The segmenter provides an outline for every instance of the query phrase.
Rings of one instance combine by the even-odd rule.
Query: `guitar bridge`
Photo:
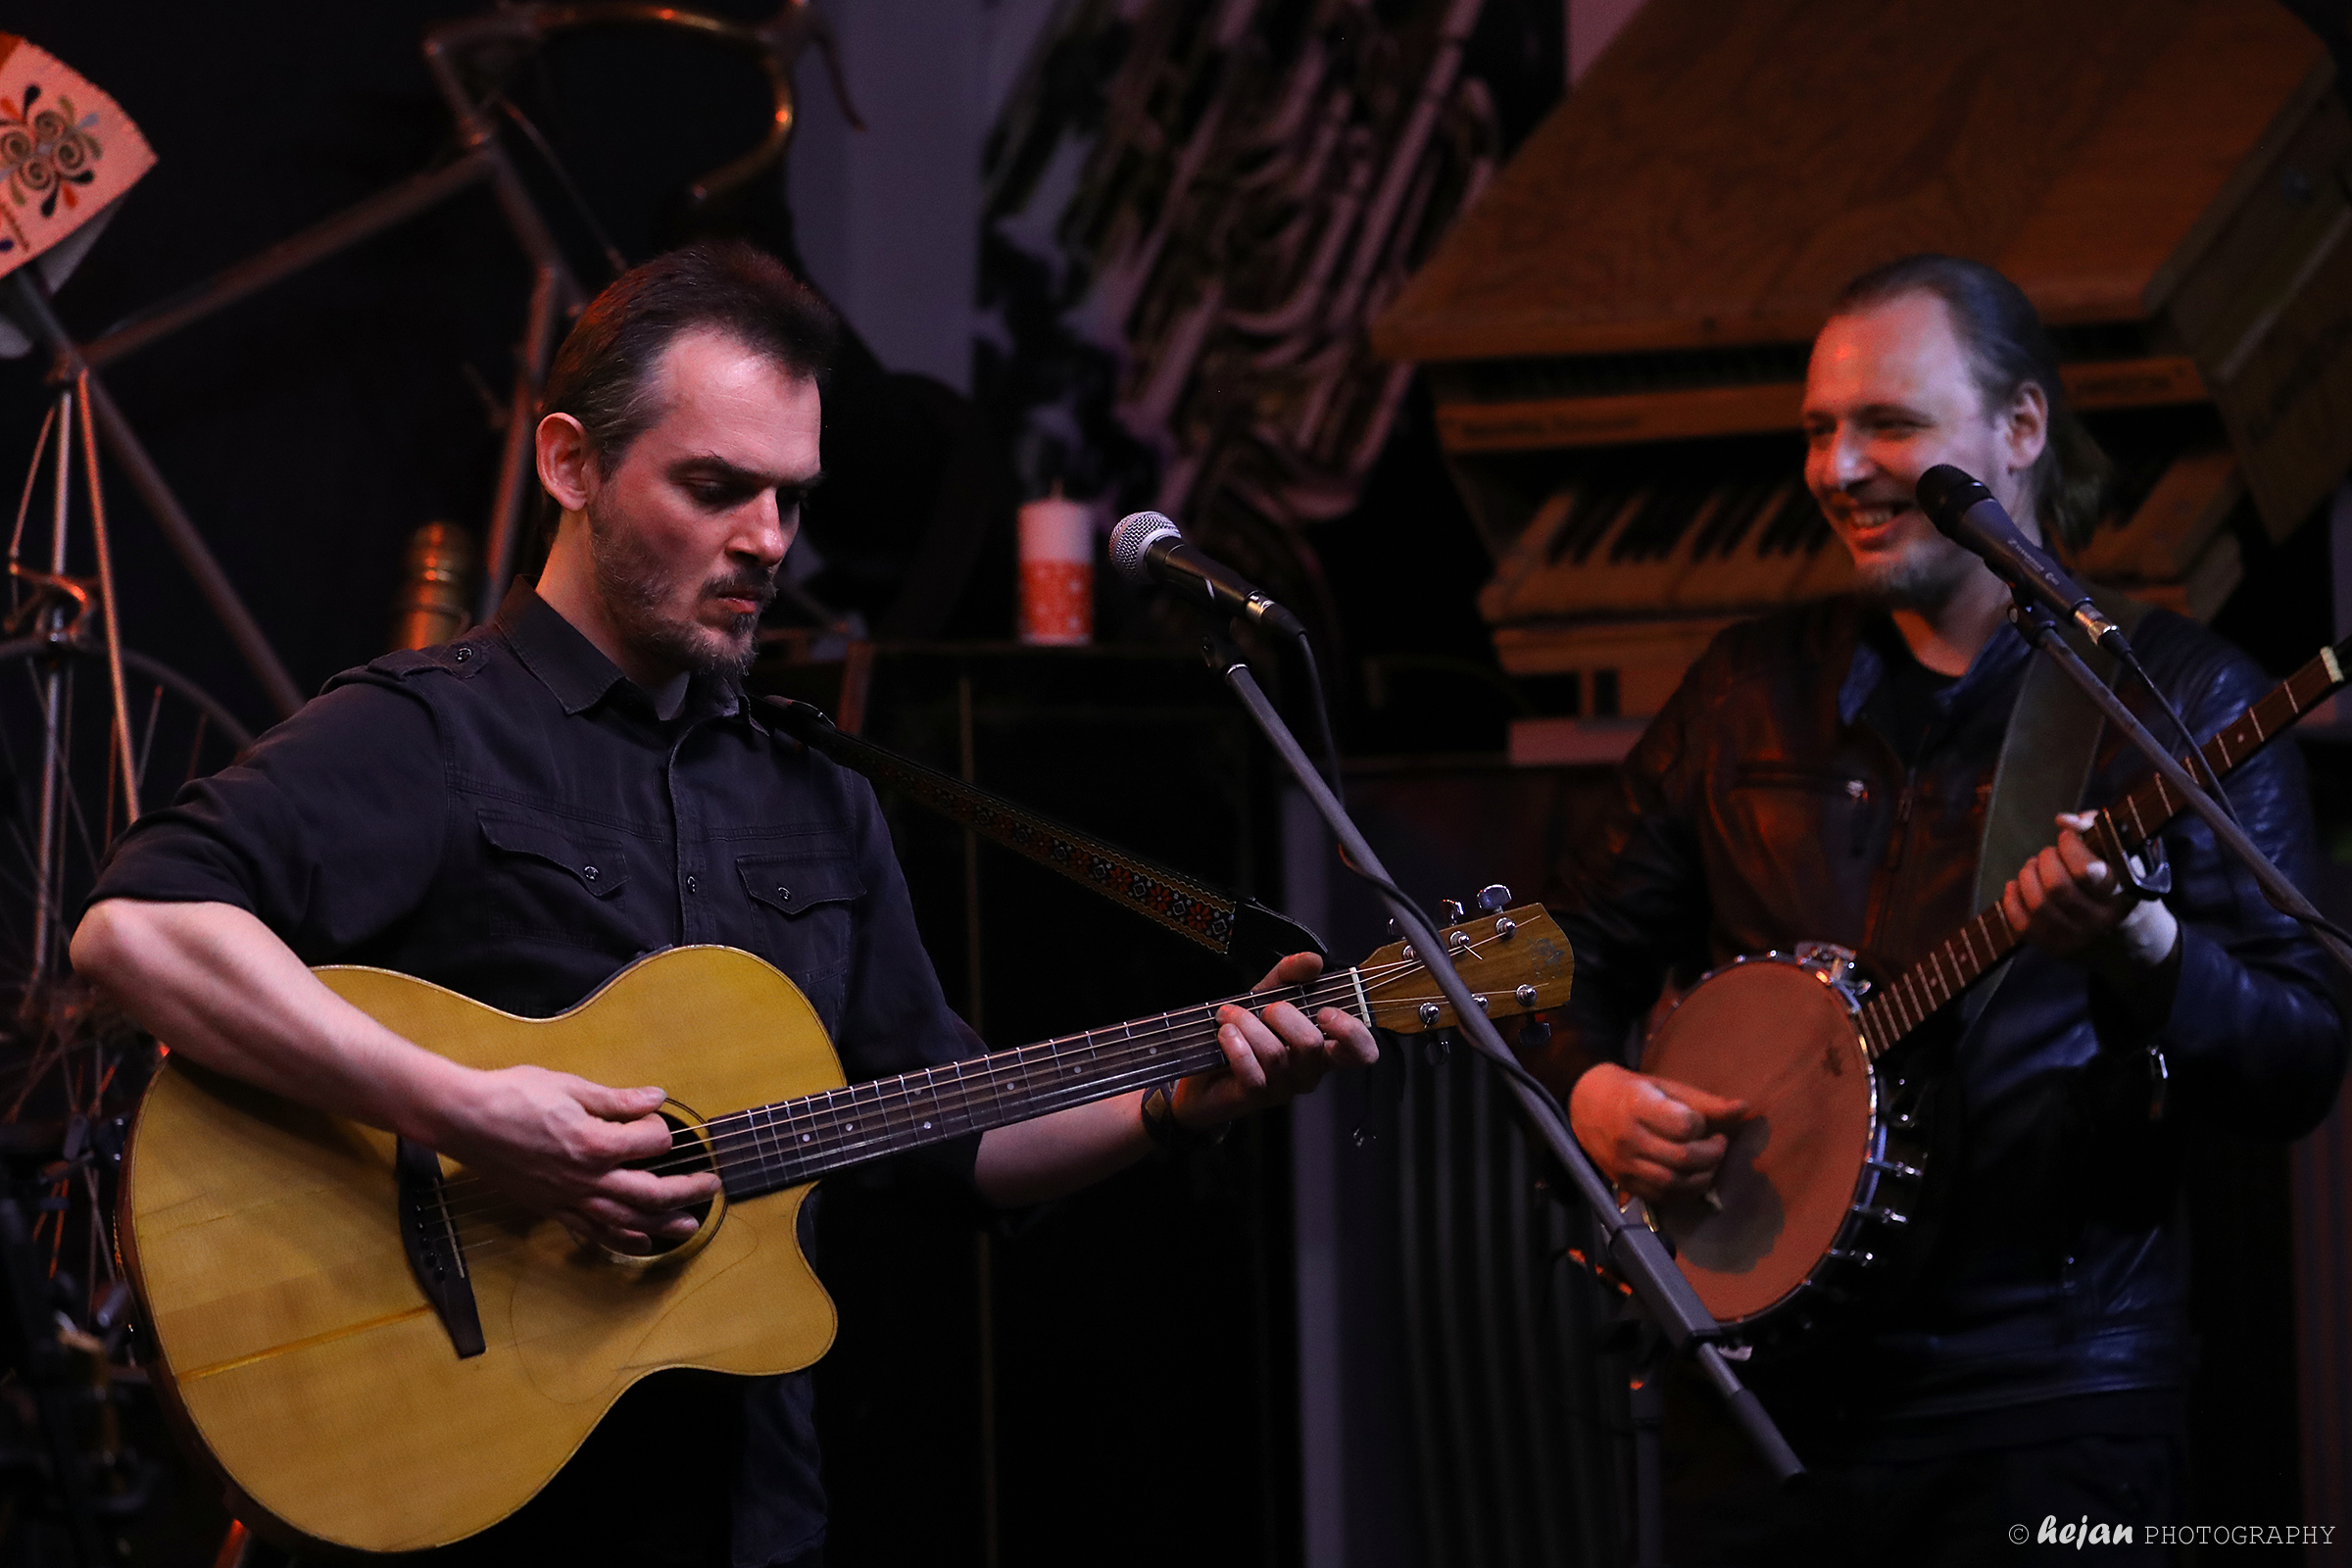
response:
[[[439,1157],[432,1150],[403,1138],[397,1140],[395,1167],[399,1224],[404,1249],[414,1274],[462,1359],[481,1355],[486,1348],[470,1279],[466,1268],[463,1250],[448,1211]]]

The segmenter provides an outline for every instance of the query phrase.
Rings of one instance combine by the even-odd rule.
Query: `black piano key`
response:
[[[1655,484],[1637,513],[1626,521],[1610,544],[1609,559],[1612,563],[1656,561],[1670,557],[1705,504],[1713,486],[1705,477],[1679,476]]]
[[[1709,515],[1693,545],[1692,555],[1694,562],[1715,557],[1732,558],[1781,487],[1770,479],[1750,479],[1724,487],[1720,503]]]
[[[1567,519],[1554,538],[1547,554],[1551,564],[1567,561],[1582,565],[1603,540],[1607,538],[1638,484],[1623,476],[1594,474],[1580,486]]]
[[[1759,537],[1756,552],[1759,556],[1787,554],[1814,554],[1829,536],[1828,523],[1809,490],[1802,485],[1792,486],[1787,499]]]

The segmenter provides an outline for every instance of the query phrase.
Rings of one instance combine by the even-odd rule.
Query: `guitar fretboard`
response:
[[[712,1118],[709,1127],[727,1196],[732,1201],[813,1180],[842,1168],[1214,1068],[1225,1061],[1217,1040],[1218,1010],[1229,1002],[1256,1007],[1288,1001],[1309,1013],[1333,1004],[1372,1021],[1362,971],[1348,968],[1305,985],[1277,988],[903,1074]]]
[[[1987,906],[1865,1004],[1859,1021],[1872,1060],[1879,1058],[2011,952],[2019,941],[1997,904]],[[2352,640],[2338,648],[2328,648],[2200,747],[2199,754],[2216,779],[2225,778],[2313,708],[2346,685],[2342,660],[2352,657]],[[2096,854],[2113,860],[2139,850],[2186,806],[2160,775],[2151,774],[2100,814],[2088,838]]]

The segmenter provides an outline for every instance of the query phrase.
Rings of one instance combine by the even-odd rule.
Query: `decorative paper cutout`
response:
[[[48,252],[89,223],[153,167],[156,158],[132,122],[110,97],[44,51],[19,37],[0,33],[0,276]],[[52,288],[62,278],[47,276]]]

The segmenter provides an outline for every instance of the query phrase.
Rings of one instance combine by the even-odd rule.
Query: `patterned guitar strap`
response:
[[[770,717],[796,739],[825,757],[1097,894],[1236,962],[1253,977],[1280,956],[1305,950],[1328,956],[1324,943],[1306,927],[1256,903],[1148,859],[837,728],[820,709],[794,700],[765,695]]]

